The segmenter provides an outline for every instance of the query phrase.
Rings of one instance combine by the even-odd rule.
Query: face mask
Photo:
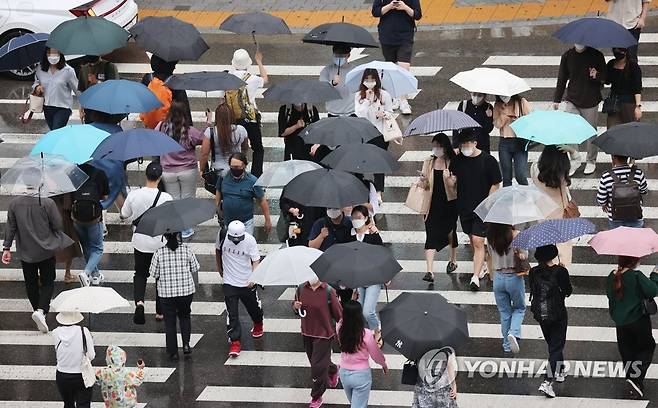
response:
[[[501,101],[506,104],[511,100],[511,97],[507,96],[500,96]]]
[[[334,65],[338,66],[342,66],[346,64],[347,60],[347,58],[343,57],[335,57],[334,55],[333,62],[334,60]]]
[[[317,285],[315,284],[319,283],[319,279],[316,277],[313,278],[308,280],[308,283],[311,285]]]
[[[365,219],[352,219],[352,224],[355,229],[363,228],[362,227],[366,225],[364,224],[366,223]]]
[[[334,219],[338,218],[342,214],[342,210],[340,209],[327,209],[326,213],[329,218]]]
[[[245,236],[243,235],[241,236],[236,237],[234,236],[228,236],[228,239],[236,245],[237,245],[242,241],[244,240]]]
[[[586,46],[581,44],[574,44],[574,49],[575,47],[576,51],[581,52],[584,50],[585,50]]]
[[[376,82],[374,81],[364,81],[363,84],[366,88],[371,89],[372,89],[376,86]]]
[[[243,169],[231,168],[230,171],[233,177],[235,178],[239,178],[243,175],[245,170]]]
[[[48,55],[47,59],[50,65],[56,65],[60,60],[60,56],[54,56]]]
[[[612,52],[614,53],[613,54],[615,58],[615,59],[619,60],[623,59],[626,55],[626,53],[625,51],[616,50]]]
[[[463,156],[469,157],[474,153],[474,149],[469,147],[470,148],[461,148],[460,150]]]
[[[471,100],[474,105],[479,105],[484,99],[484,97],[483,96],[475,95],[471,95]]]
[[[436,147],[432,149],[432,155],[438,158],[440,158],[444,156],[444,149],[439,147]]]

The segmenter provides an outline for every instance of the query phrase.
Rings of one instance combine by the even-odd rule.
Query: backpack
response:
[[[96,170],[94,170],[80,188],[73,193],[72,215],[75,220],[84,223],[90,222],[99,218],[102,214],[102,208],[100,203],[101,197],[99,191],[99,187],[96,175]]]
[[[613,180],[611,199],[611,214],[613,220],[635,220],[643,218],[641,203],[640,185],[634,179],[636,172],[635,166],[632,166],[628,175],[627,182],[622,182],[619,176],[615,174],[614,169],[610,170],[610,174]]]
[[[248,92],[247,85],[245,85],[236,90],[225,90],[225,102],[232,111],[234,116],[235,122],[248,121],[257,121],[257,111],[254,105],[251,104]],[[241,79],[246,82],[251,75],[248,73]]]
[[[530,308],[534,318],[539,323],[556,321],[562,319],[563,298],[555,274],[547,271],[542,271],[533,275],[532,283],[530,287],[530,300],[531,304]]]

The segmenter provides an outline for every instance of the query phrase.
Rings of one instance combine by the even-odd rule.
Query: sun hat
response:
[[[233,53],[233,58],[231,62],[232,66],[237,70],[243,70],[247,68],[252,65],[252,60],[250,57],[248,52],[244,49],[238,49]]]
[[[79,312],[76,311],[72,312],[68,311],[64,311],[58,313],[56,317],[57,322],[63,325],[74,325],[80,322],[84,319],[83,315]]]

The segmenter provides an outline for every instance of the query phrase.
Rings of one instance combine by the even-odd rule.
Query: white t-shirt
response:
[[[219,136],[216,126],[213,130],[214,134],[215,160],[212,167],[216,170],[221,170],[228,171],[230,168],[228,161],[229,156],[233,153],[237,153],[241,152],[241,145],[248,137],[248,133],[244,127],[240,125],[232,125],[233,131],[231,137],[232,150],[228,152],[222,152],[219,140]],[[211,134],[211,128],[209,127],[203,132],[206,139],[210,140]]]
[[[253,106],[257,108],[256,100],[256,96],[258,92],[258,89],[264,87],[264,80],[260,76],[256,75],[250,74],[248,78],[244,81],[247,83],[247,90],[250,101]],[[244,79],[248,71],[246,70],[232,70],[228,73],[236,76],[241,79],[245,80]]]
[[[53,330],[52,334],[56,351],[57,363],[57,370],[63,373],[68,373],[73,374],[80,373],[81,364],[83,355],[83,346],[81,326],[77,325],[60,326]],[[87,345],[87,355],[92,361],[95,357],[95,353],[93,339],[88,329],[84,327],[84,331]]]
[[[608,11],[607,15],[608,19],[613,20],[628,29],[632,29],[636,27],[642,12],[642,7],[644,3],[650,3],[652,0],[612,0],[608,2]]]
[[[142,187],[141,189],[131,191],[127,197],[121,211],[121,216],[131,221],[139,217],[151,207],[158,192],[157,188]],[[139,251],[145,253],[153,253],[166,244],[161,236],[152,237],[144,234],[133,233],[132,240],[133,247]],[[157,206],[167,201],[173,200],[172,196],[166,192],[162,192],[156,205]]]
[[[249,279],[252,273],[252,262],[260,261],[260,255],[255,238],[248,233],[245,233],[245,238],[236,245],[227,237],[222,246],[223,283],[236,287],[246,287]]]

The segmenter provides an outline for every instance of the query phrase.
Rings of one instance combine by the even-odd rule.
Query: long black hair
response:
[[[449,137],[444,133],[438,133],[432,138],[432,143],[438,143],[444,150],[444,156],[447,161],[452,161],[456,156],[456,155],[453,149],[452,144]]]
[[[166,247],[172,251],[176,251],[179,248],[180,244],[180,233],[176,232],[172,233],[168,233],[164,234],[164,238],[166,239]]]
[[[360,303],[353,300],[348,300],[343,307],[342,324],[338,334],[341,351],[347,353],[355,353],[359,350],[363,343],[363,340],[365,324],[362,307]]]
[[[43,54],[41,59],[40,66],[42,71],[47,72],[50,68],[51,64],[48,60],[48,52],[49,52],[51,48],[50,47],[46,47]],[[60,59],[56,66],[59,70],[64,68],[66,64],[66,60],[64,55],[60,51],[59,56],[60,54]]]
[[[511,244],[513,240],[513,227],[509,225],[496,223],[489,223],[487,230],[487,240],[489,244],[501,257],[508,253]]]
[[[567,154],[561,151],[555,145],[549,145],[544,147],[538,162],[538,169],[539,171],[538,180],[550,188],[561,188],[563,179],[567,186],[569,186],[571,182],[569,174],[570,168],[570,162]]]

